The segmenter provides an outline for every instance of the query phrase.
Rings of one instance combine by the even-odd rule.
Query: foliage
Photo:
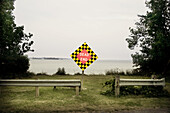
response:
[[[33,72],[27,71],[26,76],[27,77],[31,77],[37,75]]]
[[[30,32],[28,35],[24,33],[24,26],[16,26],[16,24],[14,22],[15,17],[14,16],[12,11],[14,10],[14,0],[0,0],[0,66],[2,69],[0,72],[4,76],[11,74],[26,73],[28,69],[29,65],[29,59],[25,56],[23,56],[25,52],[32,51],[34,50],[31,50],[31,46],[33,43],[34,42],[29,39],[33,36]]]
[[[29,39],[33,36],[30,32],[28,35],[24,33],[24,26],[18,26],[18,28],[14,22],[15,17],[14,17],[12,12],[14,8],[14,0],[1,0],[0,3],[0,52],[1,56],[6,56],[13,55],[11,56],[19,55],[23,55],[25,52],[32,51],[30,47],[33,43],[33,41],[30,41],[29,43]]]
[[[112,79],[107,81],[103,84],[103,88],[104,87],[110,88],[104,92],[101,92],[102,95],[106,95],[111,96],[115,95],[115,78]]]
[[[1,57],[1,59],[6,63],[1,64],[0,77],[3,78],[14,78],[20,75],[26,76],[27,74],[26,75],[28,68],[29,70],[29,59],[25,56],[19,56],[13,57],[9,56],[5,58]],[[4,76],[5,75],[7,76]]]
[[[58,68],[57,72],[53,75],[66,75],[66,72],[64,67],[62,68]]]
[[[141,72],[140,72],[136,69],[123,71],[119,69],[110,69],[112,70],[107,70],[105,73],[105,75],[126,75],[130,76],[135,75],[141,75]]]
[[[142,73],[137,70],[139,69],[133,69],[131,70],[126,70],[126,74],[125,75],[129,76],[138,75],[138,76],[142,74]]]
[[[43,73],[38,73],[35,75],[49,75],[45,72],[41,72]]]
[[[163,86],[122,86],[124,87],[120,87],[121,96],[122,95],[144,95],[148,97],[158,97],[169,96],[168,91],[166,90],[164,90]]]
[[[125,72],[120,70],[118,68],[116,69],[112,70],[114,69],[108,70],[104,73],[107,75],[125,75]]]
[[[136,27],[137,28],[130,28],[130,33],[131,31],[130,38],[125,39],[129,43],[128,47],[132,50],[134,50],[134,48],[140,48],[140,52],[136,52],[136,53],[132,55],[133,61],[133,62],[137,68],[138,66],[140,71],[149,74],[147,75],[156,74],[161,74],[165,76],[169,73],[170,75],[170,23],[170,4],[169,0],[151,0],[147,2],[146,1],[146,6],[151,10],[149,11],[148,11],[146,15],[137,15],[140,17],[140,21],[135,23]]]
[[[82,75],[82,74],[78,72],[73,75]]]

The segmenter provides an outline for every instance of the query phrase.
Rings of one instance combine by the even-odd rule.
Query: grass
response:
[[[127,111],[132,110],[155,109],[166,109],[170,108],[170,99],[169,97],[153,98],[147,98],[141,95],[139,96],[131,95],[127,96],[123,96],[119,98],[117,98],[113,96],[106,96],[99,94],[107,89],[103,88],[102,87],[102,83],[112,78],[114,76],[84,76],[84,87],[88,89],[81,91],[79,96],[75,96],[75,90],[72,88],[66,88],[58,87],[53,92],[53,87],[40,87],[40,95],[39,97],[35,97],[35,88],[33,87],[3,87],[2,91],[0,95],[1,96],[0,101],[0,112],[94,112],[92,111],[100,112],[104,112]],[[37,79],[37,77],[40,79],[81,79],[81,76],[35,76],[30,79]],[[121,78],[145,78],[147,77],[129,76],[121,76]],[[166,87],[165,87],[170,93],[170,83],[167,83]]]

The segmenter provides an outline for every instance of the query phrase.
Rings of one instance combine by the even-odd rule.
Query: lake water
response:
[[[70,60],[53,60],[35,59],[30,59],[30,66],[29,71],[36,73],[40,73],[44,72],[48,74],[52,74],[56,73],[58,68],[60,68],[64,67],[65,69],[66,73],[73,74],[78,72],[80,73],[82,72],[80,68],[78,66],[72,59]],[[132,65],[133,67],[132,61],[120,60],[98,60],[96,61],[88,67],[87,68],[85,71],[85,74],[106,74],[104,73],[108,70],[114,69],[112,70],[119,70],[124,71],[133,69]]]

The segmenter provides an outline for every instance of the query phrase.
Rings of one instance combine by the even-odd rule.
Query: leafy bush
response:
[[[14,76],[10,77],[13,78],[17,79],[16,78],[18,79],[27,78],[32,78],[30,77],[37,75],[35,73],[27,71],[27,72],[22,74],[18,74]]]
[[[104,73],[107,75],[129,75],[127,76],[136,75],[145,75],[137,69],[127,70],[124,72],[125,71],[118,69],[120,68],[117,68],[115,69],[108,70]]]
[[[120,87],[120,94],[123,95],[144,95],[148,97],[158,97],[167,96],[169,95],[167,90],[164,90],[163,86],[122,86],[124,87]]]
[[[53,75],[66,75],[66,71],[65,71],[64,67],[62,68],[58,68],[57,72]]]
[[[141,71],[137,69],[133,69],[124,71],[119,69],[120,68],[116,68],[116,69],[107,70],[105,73],[105,75],[126,75],[130,76],[134,75],[143,76],[148,76],[152,75],[152,73],[148,74],[146,74],[146,73]]]
[[[120,95],[145,95],[147,97],[158,97],[169,96],[169,94],[167,90],[164,90],[163,86],[123,86],[121,87],[120,88]],[[111,95],[115,95],[115,79],[115,78],[108,81],[106,81],[103,85],[103,87],[108,87],[109,89],[104,92],[103,92],[100,94],[111,96]]]
[[[109,89],[107,90],[105,91],[107,92],[101,92],[102,95],[106,95],[110,96],[115,95],[115,85],[114,87],[115,83],[115,78],[114,78],[110,80],[105,82],[103,85],[103,87],[107,87]]]
[[[26,75],[27,73],[27,76],[33,76],[37,75],[33,72],[27,71]]]
[[[12,56],[5,57],[7,58],[1,58],[2,62],[1,60],[2,63],[0,65],[1,68],[0,73],[1,76],[0,77],[3,78],[15,78],[21,76],[26,76],[29,74],[26,74],[28,69],[29,69],[29,58],[28,60],[27,56],[26,56],[16,55],[18,56],[13,57],[15,56],[10,57]]]
[[[126,70],[126,75],[130,76],[135,75],[141,75],[141,74],[137,69],[134,69],[130,70]]]
[[[167,90],[166,89],[165,91],[163,86],[143,86],[141,90],[142,90],[141,93],[142,94],[144,94],[149,97],[156,97],[165,96],[169,96],[169,94]]]
[[[73,75],[82,75],[82,74],[78,72]]]
[[[118,69],[113,69],[115,70],[112,69],[110,70],[108,70],[104,73],[107,75],[125,75],[125,72]]]
[[[45,72],[40,72],[42,73],[38,73],[35,75],[49,75]]]

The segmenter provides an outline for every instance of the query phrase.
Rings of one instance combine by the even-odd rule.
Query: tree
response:
[[[15,22],[14,21],[15,18],[12,11],[14,10],[14,1],[16,0],[0,0],[0,65],[1,69],[0,74],[5,74],[14,73],[19,73],[24,71],[25,72],[28,70],[29,66],[29,62],[27,57],[23,54],[29,51],[34,51],[32,50],[31,50],[31,46],[33,43],[34,42],[29,39],[33,36],[30,32],[28,35],[24,33],[24,26],[16,26]],[[24,67],[26,68],[22,70],[20,70],[16,69],[23,66]],[[26,66],[23,65],[28,65]],[[21,64],[22,66],[20,66]],[[18,67],[15,67],[16,66]]]
[[[151,10],[147,11],[146,15],[138,15],[140,19],[139,22],[135,22],[136,28],[129,28],[131,33],[129,38],[125,39],[128,43],[128,47],[133,51],[136,47],[140,47],[140,51],[133,54],[132,55],[134,66],[138,67],[139,71],[142,72],[149,74],[147,75],[153,74],[157,74],[164,75],[164,76],[168,73],[170,73],[170,1],[168,0],[151,0],[146,2],[146,6]]]

